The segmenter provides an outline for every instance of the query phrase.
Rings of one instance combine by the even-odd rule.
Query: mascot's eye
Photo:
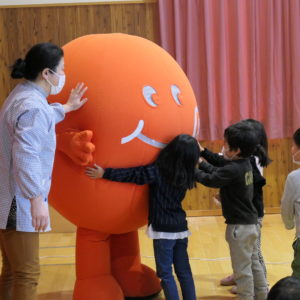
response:
[[[143,88],[143,95],[146,101],[149,105],[153,107],[157,107],[158,97],[156,90],[152,87],[150,86],[146,86],[144,87]]]
[[[171,87],[171,91],[173,98],[175,101],[177,105],[182,105],[181,96],[181,92],[179,88],[177,87],[179,86],[173,85]]]

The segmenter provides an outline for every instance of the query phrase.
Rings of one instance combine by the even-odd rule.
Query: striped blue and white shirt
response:
[[[30,199],[41,195],[47,204],[50,187],[56,144],[55,125],[65,118],[65,112],[63,106],[58,103],[49,105],[46,98],[48,96],[45,91],[33,82],[27,81],[17,85],[7,98],[0,112],[0,229],[6,228],[9,213],[13,198],[15,197],[17,206],[16,227],[17,231],[31,232],[35,231],[32,224]],[[49,225],[46,231],[51,230]]]

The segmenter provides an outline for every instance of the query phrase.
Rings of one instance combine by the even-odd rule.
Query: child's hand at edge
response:
[[[205,148],[201,146],[200,142],[198,140],[199,149],[200,147],[200,152],[202,152],[206,149]]]
[[[220,194],[217,194],[213,196],[213,200],[215,204],[217,207],[221,207],[222,206],[221,201],[221,199]]]
[[[91,178],[94,179],[99,179],[103,177],[104,173],[104,169],[101,167],[95,164],[94,163],[94,167],[87,167],[85,170],[85,174]]]

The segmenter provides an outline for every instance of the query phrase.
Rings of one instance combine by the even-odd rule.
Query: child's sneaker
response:
[[[235,285],[230,289],[230,293],[235,294],[237,294],[237,286]]]
[[[233,274],[231,275],[226,277],[221,280],[220,283],[223,286],[229,286],[234,285],[236,284],[234,279],[234,275]]]

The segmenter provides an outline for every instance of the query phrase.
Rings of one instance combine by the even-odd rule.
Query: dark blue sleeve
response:
[[[151,164],[151,165],[127,168],[109,168],[105,169],[105,172],[103,178],[106,179],[113,181],[119,182],[134,183],[139,185],[150,184],[156,181],[158,176],[158,170],[156,165],[155,164]]]

